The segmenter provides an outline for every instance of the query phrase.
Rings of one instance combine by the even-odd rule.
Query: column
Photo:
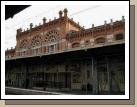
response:
[[[57,88],[59,88],[58,79],[58,63],[57,66]]]
[[[28,68],[27,64],[25,65],[24,63],[23,69],[25,67],[26,68],[25,71],[25,88],[28,88]]]
[[[111,74],[110,62],[108,56],[106,56],[107,69],[108,77],[108,94],[111,94],[112,81],[111,77],[112,79]]]
[[[97,60],[95,56],[93,56],[92,59],[92,70],[93,76],[92,74],[93,78],[92,76],[93,80],[93,94],[98,94],[98,84],[97,71]]]
[[[44,63],[42,63],[42,67],[43,77],[43,86],[44,84],[43,88],[44,92],[46,90],[46,86],[45,79],[46,81],[45,75],[46,77],[45,73],[46,75],[45,70],[44,66],[45,68]]]

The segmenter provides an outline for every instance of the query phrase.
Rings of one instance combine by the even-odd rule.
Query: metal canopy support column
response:
[[[26,75],[25,73],[25,88],[28,88],[29,82],[28,72],[29,72],[28,68],[28,64],[27,63],[22,65],[24,65],[24,68],[27,68],[25,70]],[[25,67],[25,66],[26,66],[26,67]]]
[[[46,83],[47,85],[46,80],[46,75],[45,70],[44,66],[45,68],[44,63],[42,63],[42,66],[43,78],[44,89],[43,87],[44,92],[46,89]]]
[[[107,69],[108,77],[108,94],[111,94],[111,86],[112,86],[111,73],[110,62],[108,56],[106,56]]]
[[[58,77],[58,68],[59,64],[57,64],[57,88],[59,88],[59,84]]]
[[[94,55],[92,58],[92,66],[93,76],[92,74],[93,78],[93,94],[98,94],[98,86],[97,73],[97,60]]]

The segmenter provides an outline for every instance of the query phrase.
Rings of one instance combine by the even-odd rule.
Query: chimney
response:
[[[94,24],[92,24],[92,29],[94,26]]]
[[[109,24],[113,25],[113,19],[110,19],[110,20],[111,23]]]
[[[64,17],[68,17],[67,16],[68,11],[66,7],[63,12],[64,12]]]
[[[33,25],[33,23],[30,23],[30,29],[32,29]]]
[[[125,19],[123,15],[122,18],[122,22],[125,22]]]
[[[47,23],[46,22],[46,18],[44,16],[43,18],[43,24]]]
[[[63,13],[60,9],[59,14],[59,18],[61,18]]]

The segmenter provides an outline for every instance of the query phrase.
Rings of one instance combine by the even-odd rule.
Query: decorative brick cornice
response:
[[[121,21],[117,21],[112,24],[114,25],[110,25],[110,23],[105,25],[98,26],[87,29],[82,30],[80,31],[69,33],[66,35],[66,39],[77,38],[78,36],[76,35],[83,36],[83,35],[86,36],[90,34],[92,35],[93,32],[95,36],[97,33],[105,32],[107,29],[107,31],[111,29],[112,26],[115,30],[115,28],[123,27],[124,29],[124,26],[125,22],[124,22],[120,20]]]

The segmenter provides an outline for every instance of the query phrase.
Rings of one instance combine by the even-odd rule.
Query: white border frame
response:
[[[4,99],[129,99],[129,1],[3,1],[0,3],[2,4],[1,11],[1,36],[1,56],[1,98]],[[126,10],[125,17],[125,68],[126,66],[125,73],[125,95],[5,95],[5,5],[62,5],[60,4],[66,5],[90,5],[88,4],[97,5],[125,5],[126,8],[124,9]],[[73,2],[73,4],[71,3]]]

